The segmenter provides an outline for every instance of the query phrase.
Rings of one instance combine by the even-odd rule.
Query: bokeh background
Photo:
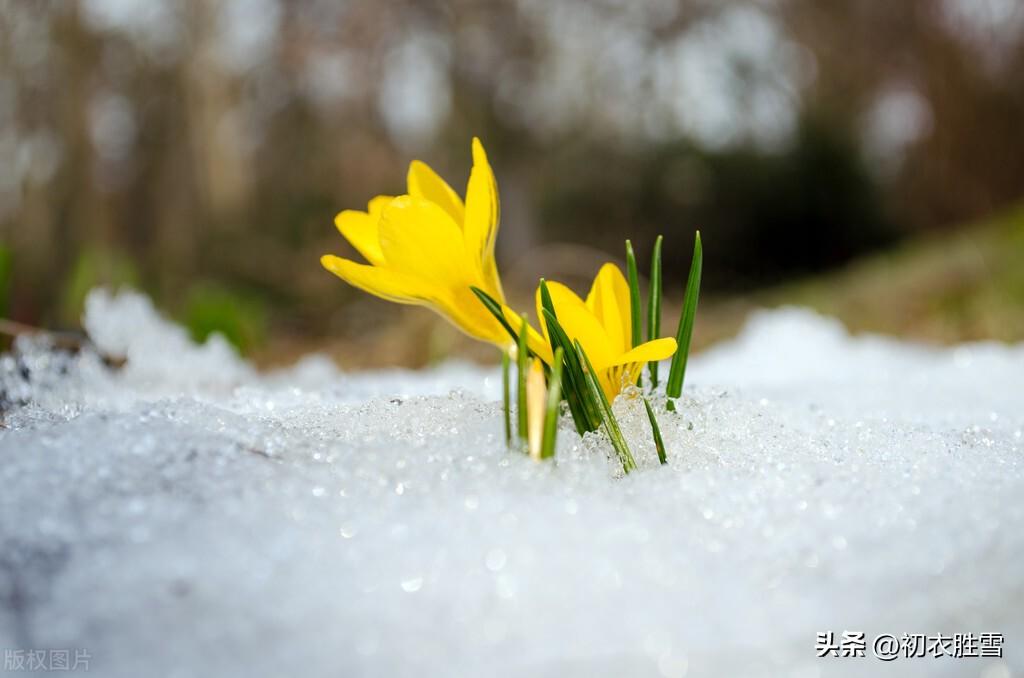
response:
[[[471,136],[484,139],[503,198],[499,264],[512,298],[524,308],[540,274],[583,288],[602,260],[622,257],[622,241],[630,236],[645,263],[656,234],[665,234],[668,304],[680,300],[696,228],[705,240],[705,280],[695,342],[701,346],[736,331],[749,309],[798,302],[840,316],[851,328],[943,342],[982,338],[1024,340],[1024,4],[1017,0],[773,0],[735,2],[712,0],[103,0],[0,3],[0,316],[38,327],[75,328],[86,291],[98,283],[142,288],[200,339],[217,330],[262,364],[285,363],[312,349],[327,350],[345,366],[426,364],[452,355],[494,358],[423,309],[393,306],[353,290],[318,266],[321,253],[353,254],[333,228],[333,215],[380,193],[402,192],[408,160],[422,158],[461,190],[469,173]]]

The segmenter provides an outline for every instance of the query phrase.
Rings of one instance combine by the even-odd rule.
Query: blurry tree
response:
[[[83,280],[124,278],[125,265],[93,266],[96,275],[84,276],[82,261],[129,259],[138,283],[179,316],[189,316],[203,290],[216,290],[207,308],[258,298],[277,334],[345,334],[360,296],[318,268],[319,253],[349,251],[330,225],[337,210],[361,206],[374,194],[401,192],[408,159],[423,157],[462,190],[469,168],[469,136],[482,136],[499,178],[504,226],[498,252],[513,287],[528,288],[540,273],[582,281],[605,250],[617,255],[626,233],[644,250],[660,231],[670,236],[671,274],[683,271],[693,228],[708,236],[708,290],[744,290],[837,265],[899,237],[957,225],[1024,198],[1024,8],[1014,0],[767,1],[622,0],[187,0],[30,2],[0,1],[0,246],[13,252],[9,314],[30,323],[72,323]],[[383,324],[405,312],[380,304],[368,314]],[[204,328],[224,314],[202,312]]]

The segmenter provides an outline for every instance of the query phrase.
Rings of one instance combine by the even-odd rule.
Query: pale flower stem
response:
[[[510,360],[508,350],[502,350],[502,390],[505,439],[506,446],[511,446],[511,440],[512,436],[511,425],[510,380]]]
[[[525,451],[528,437],[527,400],[527,385],[528,355],[527,338],[528,326],[526,316],[522,315],[520,330],[517,336],[517,374],[518,378],[517,385],[517,434]]]

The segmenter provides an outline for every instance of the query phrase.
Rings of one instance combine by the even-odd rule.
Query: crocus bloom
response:
[[[370,201],[367,212],[347,210],[337,215],[335,222],[339,231],[368,262],[364,264],[328,254],[320,259],[324,267],[353,286],[390,301],[426,306],[434,310],[470,336],[506,347],[511,339],[503,328],[472,293],[471,286],[477,286],[504,305],[504,298],[493,253],[499,224],[499,209],[497,185],[482,145],[475,137],[472,143],[473,164],[464,202],[450,186],[426,164],[415,160],[410,164],[407,180],[408,193],[397,197],[379,196]]]
[[[605,263],[596,277],[585,301],[564,285],[549,281],[547,285],[558,321],[570,339],[578,341],[586,353],[609,400],[614,399],[627,385],[635,383],[642,367],[647,362],[666,359],[675,353],[677,346],[674,338],[660,338],[632,347],[632,332],[629,287],[620,269],[612,263]],[[535,300],[545,338],[549,335],[542,310],[540,289]],[[551,351],[538,347],[537,354],[548,360]]]

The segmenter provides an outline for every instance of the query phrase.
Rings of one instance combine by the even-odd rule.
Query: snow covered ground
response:
[[[422,372],[341,373],[324,358],[310,357],[289,370],[260,375],[217,340],[197,347],[138,295],[91,295],[85,325],[100,350],[128,360],[113,371],[91,353],[62,358],[23,339],[20,356],[0,359],[0,648],[84,648],[93,674],[107,676],[829,676],[904,675],[1003,678],[1024,673],[1024,346],[977,344],[937,350],[875,337],[851,337],[835,321],[794,309],[757,314],[738,338],[695,358],[680,413],[659,416],[671,464],[658,467],[641,404],[622,398],[615,404],[642,471],[620,478],[600,436],[581,440],[564,421],[556,464],[536,464],[503,448],[497,372],[457,363]],[[1004,634],[1003,658],[873,658],[872,640],[885,634]],[[864,631],[868,648],[864,658],[816,657],[817,632]]]

